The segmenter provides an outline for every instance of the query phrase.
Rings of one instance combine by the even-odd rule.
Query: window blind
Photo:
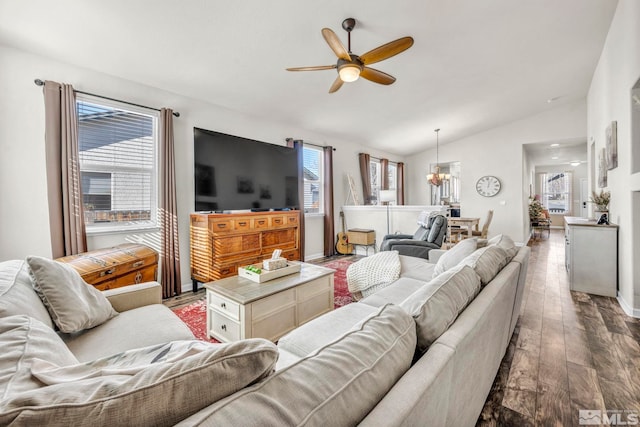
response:
[[[126,108],[78,99],[77,104],[78,120],[79,154],[85,221],[89,230],[92,226],[123,226],[155,223],[156,199],[155,195],[156,171],[156,132],[157,114],[146,114]]]

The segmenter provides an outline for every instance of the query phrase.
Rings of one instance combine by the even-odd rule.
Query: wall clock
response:
[[[493,176],[483,176],[477,181],[476,185],[476,189],[479,194],[485,197],[492,197],[496,195],[500,190],[501,186],[501,182],[497,177]]]

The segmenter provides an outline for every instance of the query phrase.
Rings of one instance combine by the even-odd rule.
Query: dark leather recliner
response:
[[[441,215],[436,215],[429,218],[425,226],[420,226],[416,232],[412,235],[404,234],[391,234],[384,236],[380,249],[382,251],[397,250],[400,255],[404,255],[428,259],[428,254],[431,249],[440,249],[443,243],[447,232],[447,220],[445,216]]]

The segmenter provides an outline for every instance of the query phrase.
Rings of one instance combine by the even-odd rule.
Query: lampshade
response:
[[[379,194],[380,200],[380,202],[391,202],[396,200],[396,191],[394,190],[380,190]]]
[[[351,82],[355,81],[360,77],[361,67],[355,64],[344,64],[339,69],[339,73],[340,79],[344,82]]]

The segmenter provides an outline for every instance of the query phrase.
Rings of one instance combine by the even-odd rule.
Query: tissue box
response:
[[[281,258],[263,260],[263,268],[266,270],[274,270],[286,267],[287,265],[287,259],[282,257],[279,257]]]

